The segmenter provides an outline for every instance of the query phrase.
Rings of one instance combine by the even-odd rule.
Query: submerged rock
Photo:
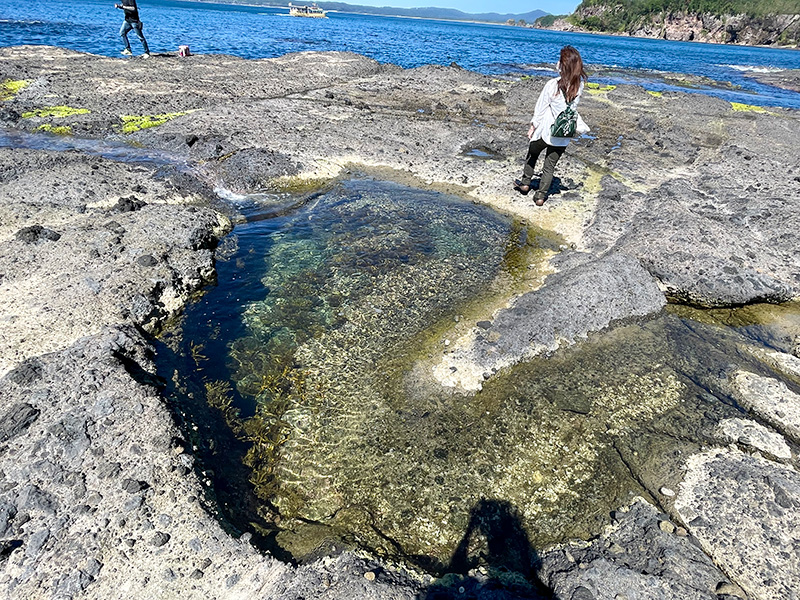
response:
[[[455,386],[468,391],[480,390],[487,372],[494,373],[537,355],[554,351],[562,345],[571,344],[593,332],[600,331],[616,320],[649,315],[659,311],[666,303],[655,282],[636,260],[622,254],[610,255],[549,277],[544,287],[517,298],[510,308],[499,311],[493,321],[490,332],[484,326],[472,331],[467,340],[459,340],[457,349],[443,357],[442,362],[434,368],[434,376],[445,386]]]

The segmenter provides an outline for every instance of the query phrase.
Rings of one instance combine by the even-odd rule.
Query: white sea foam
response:
[[[251,197],[247,195],[237,193],[222,187],[215,187],[214,192],[218,197],[224,200],[234,203],[244,203],[251,200]]]
[[[239,207],[258,206],[268,206],[273,207],[286,203],[286,196],[281,194],[262,192],[258,192],[246,194],[241,194],[220,186],[218,186],[213,189],[217,197]],[[292,200],[289,204],[296,201]]]
[[[775,67],[763,66],[734,65],[733,65],[731,64],[724,64],[719,66],[727,67],[735,70],[744,72],[765,73],[776,73],[784,71],[785,69]]]

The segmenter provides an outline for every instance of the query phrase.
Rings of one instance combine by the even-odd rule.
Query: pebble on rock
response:
[[[667,487],[661,487],[660,489],[660,493],[665,496],[668,497],[673,497],[675,496],[675,492],[671,489]]]
[[[609,547],[609,551],[613,554],[624,554],[626,549],[619,544],[615,542],[613,542]]]
[[[664,532],[668,533],[672,533],[676,530],[675,529],[674,525],[668,521],[659,521],[659,529]]]
[[[152,539],[151,538],[150,544],[155,547],[160,547],[165,545],[170,539],[170,535],[166,533],[162,532],[156,532]]]
[[[61,235],[54,231],[39,225],[33,225],[19,230],[15,235],[16,239],[27,244],[32,244],[41,240],[56,241],[60,239]]]
[[[122,488],[127,492],[133,494],[139,492],[143,490],[147,487],[147,484],[143,482],[130,479],[125,479],[122,483]]]
[[[715,593],[718,595],[724,595],[731,596],[744,599],[748,596],[746,594],[738,585],[728,582],[720,582],[717,586]]]
[[[158,263],[157,259],[151,255],[147,254],[138,257],[136,263],[141,266],[148,267],[157,265]]]

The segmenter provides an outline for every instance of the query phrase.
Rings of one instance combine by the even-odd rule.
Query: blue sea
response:
[[[698,87],[694,90],[742,103],[800,109],[800,94],[757,83],[748,73],[800,68],[800,50],[760,48],[546,31],[500,25],[376,16],[331,12],[328,19],[307,19],[288,17],[288,9],[167,0],[140,0],[139,6],[146,36],[153,52],[175,52],[180,44],[189,45],[194,53],[223,53],[249,58],[275,57],[290,52],[310,50],[344,50],[366,55],[379,61],[407,67],[455,62],[468,69],[505,78],[547,72],[557,60],[559,48],[568,43],[578,48],[587,64],[623,70],[593,79],[601,83],[637,82],[652,90],[677,89],[661,76],[664,72],[685,73],[734,84],[738,89],[726,89],[712,85]],[[123,12],[113,8],[114,0],[0,0],[0,46],[27,44],[54,45],[106,56],[118,56],[122,46],[118,34]],[[129,34],[135,54],[141,49],[134,33]]]

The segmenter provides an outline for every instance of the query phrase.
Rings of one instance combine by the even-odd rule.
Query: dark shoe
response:
[[[518,191],[522,196],[526,195],[530,192],[531,186],[529,185],[523,185],[520,180],[516,179],[514,182],[514,190]]]
[[[538,206],[543,206],[546,200],[546,196],[537,196],[535,197],[534,198],[534,203]]]

